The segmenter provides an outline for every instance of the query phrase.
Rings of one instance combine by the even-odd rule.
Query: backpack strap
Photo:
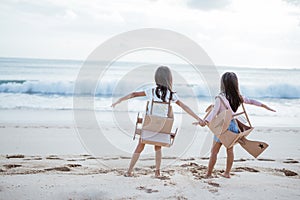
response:
[[[214,98],[219,98],[221,102],[225,107],[227,109],[229,109],[227,105],[225,103],[223,99],[220,95],[219,95]]]
[[[152,93],[151,108],[150,113],[152,116],[152,111],[154,103],[167,104],[168,104],[168,107],[167,116],[170,117],[173,115],[172,110],[171,103],[172,97],[172,93],[170,90],[170,97],[168,101],[169,102],[165,102],[155,101],[154,98],[154,88],[152,88]]]
[[[243,111],[243,112],[233,114],[233,117],[243,114],[245,114],[247,120],[251,128],[252,126],[247,113],[246,111],[243,103],[241,103]],[[226,107],[227,110],[228,108],[228,107],[225,103],[223,99],[220,95],[219,95],[215,97],[220,99],[222,104]]]
[[[151,106],[150,114],[152,115],[153,106],[154,102],[154,88],[152,88],[152,93]]]
[[[171,101],[173,97],[172,94],[173,94],[172,91],[169,90],[170,94],[170,97],[168,103],[168,117],[170,117],[174,114],[170,112],[172,112],[171,104]]]
[[[250,126],[251,128],[252,126],[247,113],[245,109],[244,105],[242,102],[242,107],[247,120]]]

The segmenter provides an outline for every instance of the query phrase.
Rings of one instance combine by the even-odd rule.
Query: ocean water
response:
[[[82,96],[93,95],[95,99],[95,111],[107,111],[112,110],[110,106],[113,100],[131,91],[144,89],[143,88],[153,86],[153,80],[154,68],[147,67],[146,63],[122,62],[115,62],[106,68],[99,78],[97,87],[93,94],[90,94],[87,83],[82,83],[81,93],[74,93],[74,87],[79,71],[85,61],[66,60],[32,59],[16,58],[0,58],[0,110],[14,109],[47,110],[73,110],[73,96],[76,95]],[[241,67],[228,67],[216,66],[220,75],[226,71],[234,71],[239,77],[240,88],[243,95],[259,100],[271,106],[277,110],[277,113],[266,112],[266,110],[249,107],[249,110],[252,116],[262,117],[275,116],[289,120],[288,126],[299,127],[298,120],[300,117],[300,69],[245,68]],[[211,94],[207,88],[202,74],[196,73],[194,68],[186,64],[174,64],[164,63],[170,67],[174,73],[174,87],[177,92],[180,99],[187,102],[196,99],[202,107],[196,109],[203,114],[206,106],[210,104],[215,94]],[[143,98],[130,100],[127,111],[132,112],[136,112],[143,111],[145,104]],[[180,112],[181,109],[175,108],[175,112]],[[219,84],[219,80],[215,80],[216,84]],[[175,78],[180,76],[180,80]]]

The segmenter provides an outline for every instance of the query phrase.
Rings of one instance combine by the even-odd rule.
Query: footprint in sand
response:
[[[282,162],[284,163],[291,164],[299,163],[299,161],[291,159],[286,159],[287,160]]]
[[[96,157],[88,157],[86,158],[87,160],[98,159]]]
[[[15,164],[7,164],[3,165],[4,167],[8,169],[20,167],[23,165]]]
[[[180,165],[180,167],[198,167],[199,165],[197,163],[191,162],[189,163]]]
[[[184,159],[180,159],[180,161],[192,161],[196,159],[194,158],[182,158]]]
[[[118,160],[120,158],[118,157],[109,157],[105,158],[102,158],[102,160]]]
[[[218,191],[218,189],[214,188],[209,188],[208,191],[212,193],[217,193]]]
[[[289,170],[282,168],[284,169],[276,169],[276,171],[282,172],[286,175],[284,176],[297,176],[298,174],[296,172]]]
[[[174,182],[170,181],[169,182],[165,182],[164,185],[165,186],[174,186],[178,185]]]
[[[216,188],[220,187],[220,184],[210,181],[206,181],[205,183],[206,183],[210,186],[214,186],[212,187],[208,187],[208,191],[212,193],[217,193],[218,191],[218,189]]]
[[[42,160],[42,157],[32,157],[30,158],[24,158],[23,160],[27,161],[34,160]]]
[[[200,157],[201,160],[209,160],[209,157]]]
[[[235,167],[235,172],[240,172],[244,171],[253,172],[259,172],[259,170],[253,168],[247,167],[237,167],[236,169]]]
[[[246,159],[240,158],[242,159],[234,160],[234,162],[242,162],[254,160],[255,159]]]
[[[6,155],[7,160],[8,159],[15,158],[24,158],[25,156],[21,154],[16,154],[18,155]]]
[[[259,158],[256,160],[261,161],[267,161],[274,162],[276,160],[272,159],[269,159]]]
[[[67,164],[67,166],[72,168],[77,167],[81,167],[83,165],[77,164]]]
[[[221,184],[210,181],[208,181],[204,183],[208,183],[206,184],[216,187],[220,187],[220,185]]]
[[[64,172],[71,171],[71,169],[67,167],[55,167],[53,168],[48,168],[43,170],[48,171],[63,171]]]
[[[154,190],[149,188],[147,188],[144,186],[140,186],[135,189],[139,190],[143,190],[147,193],[160,192],[158,190]]]
[[[173,176],[175,174],[175,170],[163,170],[162,172],[167,174],[171,176]]]
[[[75,162],[78,161],[85,161],[85,159],[68,159],[67,161]]]
[[[120,156],[120,159],[131,159],[131,157],[124,156]]]
[[[55,160],[63,160],[63,159],[58,157],[54,155],[49,155],[51,156],[46,157],[46,159]]]
[[[87,157],[90,157],[92,155],[87,154],[83,154],[79,156]]]
[[[164,175],[156,177],[154,175],[154,178],[162,180],[168,180],[172,179],[168,176],[162,176]]]

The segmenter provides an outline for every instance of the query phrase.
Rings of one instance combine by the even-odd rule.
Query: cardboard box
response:
[[[161,133],[170,134],[172,129],[174,119],[172,118],[161,117],[152,115],[145,115],[144,122],[142,129],[143,130],[150,131],[158,133]]]
[[[170,147],[172,143],[171,138],[171,134],[167,134],[161,133],[145,130],[143,130],[141,134],[141,142],[145,144],[150,144],[159,146],[163,146]]]

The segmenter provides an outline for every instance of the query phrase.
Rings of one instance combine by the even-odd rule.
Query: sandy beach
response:
[[[108,168],[101,165],[102,160],[109,161],[111,165],[122,162],[129,163],[129,157],[96,158],[89,155],[58,155],[41,156],[9,155],[7,156],[1,156],[1,199],[120,199],[225,199],[265,199],[266,195],[268,199],[295,199],[299,198],[299,175],[295,174],[296,170],[299,174],[299,160],[289,159],[282,161],[268,159],[252,160],[236,160],[232,172],[232,179],[226,179],[219,176],[222,171],[222,165],[218,165],[214,173],[214,178],[206,179],[204,177],[206,170],[207,160],[198,158],[181,159],[173,165],[162,170],[162,177],[158,179],[154,177],[153,158],[141,159],[136,169],[134,177],[123,177],[125,168]],[[174,159],[165,157],[163,162],[169,159]],[[225,163],[224,158],[219,161]]]
[[[147,199],[178,200],[300,200],[300,36],[300,0],[210,0],[158,0],[130,1],[118,0],[111,1],[99,0],[80,1],[54,0],[0,0],[0,25],[1,29],[0,46],[0,200],[143,200]],[[252,141],[234,145],[234,159],[230,148],[226,173],[227,150],[223,145],[219,151],[212,177],[206,178],[206,174],[210,175],[211,167],[220,145],[215,145],[209,171],[208,166],[214,135],[199,118],[204,119],[206,109],[214,103],[215,109],[224,109],[214,98],[223,92],[235,113],[234,117],[254,128],[246,139]],[[145,130],[149,118],[144,116],[149,112],[153,115],[168,115],[169,119],[152,118],[151,129],[166,121],[165,132],[177,133],[171,147],[163,147],[161,155],[153,145],[138,146],[139,136],[134,139],[134,133],[149,134],[135,129],[136,125]],[[152,109],[151,100],[171,102],[174,119],[170,119],[170,107],[165,104]],[[131,177],[124,176],[128,170],[132,155],[137,158],[142,150]],[[248,153],[254,145],[264,151],[256,158]],[[159,136],[167,138],[166,146],[174,134]],[[208,116],[207,121],[215,128],[220,128],[221,122],[213,126]],[[234,124],[230,124],[230,130],[237,133]],[[245,104],[246,112],[242,112],[241,101]],[[231,174],[227,173],[233,160]],[[158,167],[161,171],[156,170],[155,155]],[[136,123],[141,116],[143,123]]]
[[[133,177],[128,178],[123,176],[130,161],[131,152],[137,143],[130,138],[124,142],[128,145],[127,151],[120,155],[105,152],[101,155],[91,155],[82,144],[72,121],[72,111],[59,111],[5,110],[4,114],[8,117],[2,119],[0,135],[0,173],[1,177],[0,184],[0,199],[201,199],[266,199],[296,199],[300,197],[300,166],[299,147],[296,142],[300,134],[298,128],[269,128],[257,127],[251,136],[269,143],[270,147],[257,159],[253,158],[238,146],[234,147],[236,154],[231,179],[226,179],[220,176],[225,166],[226,156],[223,148],[218,160],[214,174],[214,178],[204,179],[209,153],[200,153],[206,149],[200,145],[210,133],[207,128],[196,127],[200,138],[196,138],[185,154],[180,156],[174,153],[181,138],[177,137],[173,147],[163,149],[162,178],[154,178],[154,158],[153,149],[149,146],[138,162]],[[183,135],[195,128],[191,126],[183,126],[180,133]],[[111,133],[118,133],[119,129],[111,124],[106,124]],[[101,112],[102,118],[109,118],[109,112]],[[134,127],[128,127],[129,132]]]

